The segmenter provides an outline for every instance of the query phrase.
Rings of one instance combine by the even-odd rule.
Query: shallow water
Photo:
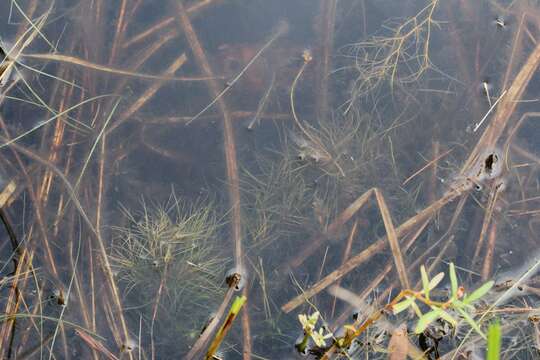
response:
[[[537,46],[540,10],[534,2],[457,1],[253,0],[150,1],[146,0],[41,2],[30,0],[1,3],[0,30],[6,70],[2,76],[0,172],[6,200],[0,195],[4,225],[1,248],[3,321],[0,325],[1,358],[135,358],[168,359],[185,357],[227,295],[226,272],[239,272],[247,301],[219,349],[224,359],[284,359],[301,357],[294,348],[303,331],[297,315],[320,312],[325,334],[353,321],[352,314],[356,306],[333,296],[336,283],[377,308],[386,305],[406,285],[419,290],[420,266],[425,264],[432,276],[456,263],[460,283],[470,290],[488,280],[516,279],[529,269],[532,273],[504,305],[519,310],[499,312],[505,328],[505,359],[538,358],[538,323],[534,321],[537,296],[539,157]],[[389,316],[360,337],[359,348],[349,358],[385,358],[391,331],[404,321],[410,329],[409,339],[419,347],[414,315]],[[468,328],[464,324],[454,337],[446,334],[438,349],[442,356],[458,346]],[[465,342],[465,349],[483,357],[485,342]],[[398,250],[388,245],[393,229],[399,242]],[[501,294],[492,291],[484,300],[492,305]],[[296,297],[306,290],[310,301]]]

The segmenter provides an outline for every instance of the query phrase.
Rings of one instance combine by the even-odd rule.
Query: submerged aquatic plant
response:
[[[209,314],[208,309],[216,305],[222,290],[223,273],[226,262],[216,246],[217,231],[219,226],[212,204],[206,204],[201,201],[191,205],[171,195],[171,201],[164,206],[149,207],[143,202],[142,212],[134,213],[124,210],[128,223],[126,227],[116,228],[117,235],[114,240],[110,258],[118,278],[125,289],[127,301],[134,307],[140,307],[144,317],[151,320],[164,334],[172,339],[184,336],[188,338],[193,336],[194,329],[200,329]],[[163,316],[158,316],[156,308],[159,303],[165,310]],[[162,293],[167,294],[160,298]]]
[[[350,110],[353,103],[359,98],[374,93],[384,80],[388,81],[391,89],[397,84],[405,84],[418,81],[425,72],[433,66],[430,59],[430,51],[432,38],[434,30],[440,28],[440,22],[433,17],[438,4],[439,0],[430,0],[415,15],[399,21],[388,22],[384,27],[389,30],[390,34],[386,35],[373,36],[367,40],[359,42],[350,46],[351,52],[356,59],[355,69],[358,75],[352,86],[350,102],[346,111]]]

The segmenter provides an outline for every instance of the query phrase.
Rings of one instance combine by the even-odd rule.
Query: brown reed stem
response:
[[[40,200],[34,189],[34,187],[25,165],[17,152],[13,150],[11,150],[22,172],[25,179],[27,189],[34,208],[39,231],[42,237],[42,241],[45,249],[46,258],[51,268],[52,274],[57,281],[58,278],[58,272],[55,263],[54,257],[51,250],[44,220],[43,219],[42,205]],[[0,123],[7,139],[12,139],[2,116],[0,116]]]
[[[131,46],[137,43],[141,42],[147,38],[163,29],[164,29],[175,23],[175,16],[166,17],[155,24],[135,35],[131,38],[123,43],[123,47],[126,48]],[[218,3],[222,0],[202,0],[194,4],[193,4],[186,9],[186,11],[191,19],[205,9],[211,6],[213,4]],[[177,31],[174,31],[174,37],[179,35]]]
[[[235,264],[239,267],[243,267],[240,198],[238,168],[234,133],[228,108],[223,98],[217,98],[217,103],[219,110],[223,117],[224,139],[225,156],[226,160],[229,197],[232,210],[232,237],[234,241],[234,246]],[[216,98],[220,93],[220,87],[218,83],[215,79],[214,74],[207,57],[183,5],[182,1],[178,0],[170,0],[176,5],[177,19],[180,27],[185,35],[199,67],[204,76],[208,78],[207,83],[211,97]]]
[[[232,282],[229,286],[223,300],[216,313],[190,350],[184,359],[189,360],[196,359],[199,354],[204,348],[210,339],[210,337],[219,324],[220,321],[224,314],[231,299],[234,294],[236,285],[239,283],[237,282]]]
[[[478,158],[486,149],[493,148],[502,134],[505,130],[506,126],[518,104],[528,84],[540,63],[540,44],[538,44],[531,53],[514,79],[511,85],[508,89],[505,96],[500,102],[494,117],[486,128],[464,165],[461,172],[463,174],[471,170]]]
[[[482,281],[486,281],[490,278],[492,270],[493,259],[495,250],[495,246],[497,237],[497,223],[492,221],[490,228],[488,236],[488,240],[486,252],[482,269],[481,273],[481,277]]]
[[[214,78],[214,74],[203,48],[189,18],[181,0],[171,0],[176,6],[177,18],[180,28],[184,33],[200,69],[204,76],[210,78],[207,82],[211,97],[217,100],[217,105],[219,110],[223,117],[224,145],[227,174],[229,198],[232,210],[232,237],[234,241],[234,250],[235,264],[238,269],[244,269],[244,263],[242,245],[241,220],[240,193],[238,170],[234,130],[232,124],[228,108],[223,98],[216,98],[220,95],[219,85]],[[244,341],[244,350],[251,343],[248,341]]]
[[[490,194],[488,205],[485,211],[484,217],[482,225],[481,230],[473,258],[473,261],[478,259],[484,242],[485,237],[492,219],[493,210],[498,197],[499,191],[499,187],[496,183],[491,189]]]
[[[342,259],[341,265],[342,265],[349,259],[352,248],[352,243],[354,239],[356,236],[358,224],[358,220],[355,220],[350,231],[345,247]],[[335,296],[332,304],[331,317],[334,317],[334,315],[337,299]],[[340,280],[338,280],[335,285],[340,287]]]
[[[122,41],[125,27],[125,20],[126,14],[127,0],[121,0],[119,12],[116,23],[116,27],[111,49],[111,53],[109,59],[109,65],[112,65],[116,60],[118,55],[117,52],[119,45]]]
[[[406,269],[397,236],[395,227],[394,227],[390,213],[383,196],[379,189],[374,189],[374,191],[378,205],[383,221],[394,260],[394,261],[402,289],[409,289],[410,285]]]
[[[101,236],[100,232],[95,229],[94,225],[86,213],[80,202],[76,196],[73,188],[68,180],[65,176],[55,165],[44,159],[30,150],[16,143],[11,142],[9,147],[52,170],[61,181],[77,210],[84,222],[95,236],[97,240],[98,247],[101,258],[102,268],[105,274],[111,294],[120,322],[120,324],[124,339],[124,343],[120,344],[120,348],[129,338],[129,334],[123,311],[119,293],[109,260],[105,246],[105,242]],[[8,139],[0,135],[0,140],[7,143]],[[130,359],[133,357],[128,353]]]
[[[334,43],[334,35],[337,0],[320,0],[320,10],[321,26],[319,26],[319,42],[322,46],[321,56],[318,62],[317,81],[317,114],[319,119],[324,119],[328,114],[329,101],[328,96],[328,90],[329,76],[332,69],[332,55]]]
[[[107,131],[109,133],[128,120],[144,106],[159,90],[165,83],[165,81],[161,81],[155,83],[151,86],[121,114],[118,119]],[[165,71],[162,76],[171,76],[184,65],[187,60],[185,53],[177,58]]]
[[[290,312],[300,305],[307,299],[312,297],[347,274],[354,269],[368,260],[373,256],[386,248],[386,237],[382,237],[355,256],[350,259],[343,265],[325,277],[301,294],[292,299],[280,308],[286,313]],[[395,235],[398,238],[419,224],[427,220],[431,219],[434,214],[448,203],[470,190],[473,185],[467,181],[459,187],[449,190],[439,199],[434,203],[430,205],[413,217],[409,219],[395,229]],[[373,190],[369,190],[364,195],[371,192]]]

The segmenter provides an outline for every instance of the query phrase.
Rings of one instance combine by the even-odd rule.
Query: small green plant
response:
[[[458,286],[457,277],[454,264],[450,262],[449,272],[451,287],[450,297],[445,301],[433,301],[430,297],[430,292],[437,287],[444,277],[444,273],[439,273],[430,280],[424,266],[421,267],[422,291],[405,290],[401,292],[406,299],[392,306],[393,313],[397,314],[411,307],[419,318],[415,330],[416,335],[422,333],[430,324],[439,319],[443,319],[455,328],[458,322],[452,312],[458,313],[479,335],[486,339],[485,335],[478,324],[474,319],[472,313],[475,310],[472,304],[482,298],[492,287],[494,283],[492,280],[484,284],[469,294],[466,294],[465,290],[462,286]],[[430,311],[423,313],[417,303],[418,301],[430,307]]]
[[[297,350],[301,353],[306,353],[306,352],[310,338],[316,346],[320,348],[326,347],[326,340],[333,337],[333,334],[329,332],[325,333],[326,332],[325,327],[321,327],[317,330],[315,330],[320,314],[318,311],[317,311],[310,315],[302,314],[298,315],[298,318],[301,324],[303,329],[304,335],[302,339],[296,346]]]
[[[480,326],[474,319],[474,304],[488,293],[495,283],[491,280],[468,294],[464,287],[459,285],[454,264],[450,262],[449,273],[451,288],[450,296],[444,301],[436,301],[432,299],[431,294],[444,278],[444,273],[439,273],[430,279],[423,265],[421,269],[422,289],[418,291],[407,289],[402,290],[392,301],[381,309],[377,309],[366,318],[351,325],[344,325],[345,332],[343,336],[337,337],[331,333],[324,334],[325,327],[315,331],[315,327],[319,317],[318,312],[308,316],[304,314],[298,315],[304,331],[303,340],[295,346],[301,352],[305,354],[310,338],[314,344],[310,351],[323,354],[321,359],[328,359],[331,354],[337,351],[347,351],[355,339],[365,333],[367,329],[376,323],[384,313],[390,312],[396,315],[411,308],[418,318],[414,333],[421,334],[435,321],[442,319],[455,329],[458,324],[458,317],[460,317],[470,325],[479,335],[488,340]],[[327,346],[324,340],[332,337],[334,341],[331,346]],[[421,306],[430,308],[428,312],[422,312]]]

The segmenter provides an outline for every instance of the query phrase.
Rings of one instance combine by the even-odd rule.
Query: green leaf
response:
[[[478,324],[467,312],[460,308],[456,309],[465,320],[482,338],[486,339],[485,335],[480,328]]]
[[[444,273],[442,272],[441,272],[436,275],[430,280],[429,287],[430,291],[437,287],[437,285],[441,282],[444,277]]]
[[[501,341],[502,335],[500,323],[497,321],[490,324],[488,328],[487,343],[488,344],[487,349],[487,355],[486,360],[500,360]]]
[[[493,287],[494,283],[494,281],[489,281],[481,286],[463,299],[463,304],[468,305],[474,302],[482,297]]]
[[[422,265],[420,269],[421,271],[421,277],[423,289],[423,291],[422,291],[426,298],[429,299],[429,279],[424,265]]]
[[[453,297],[457,298],[458,284],[456,272],[454,263],[451,262],[449,266],[449,273],[451,285],[451,291],[452,297]]]
[[[398,314],[403,311],[407,309],[415,302],[415,298],[413,297],[407,297],[406,299],[396,304],[392,307],[392,312],[393,310],[394,315]]]
[[[431,323],[439,318],[439,313],[437,310],[433,310],[421,316],[419,319],[415,329],[415,334],[419,334],[423,332]]]

